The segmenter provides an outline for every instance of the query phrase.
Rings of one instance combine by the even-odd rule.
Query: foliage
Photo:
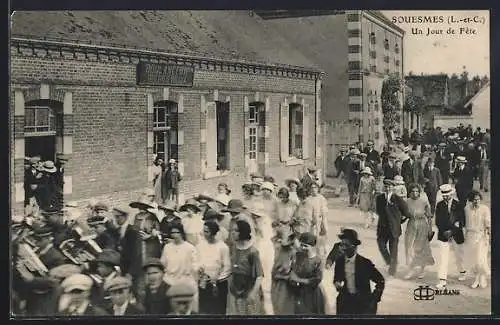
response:
[[[403,108],[406,111],[415,113],[419,115],[423,115],[425,108],[425,100],[421,97],[410,94],[406,96],[405,101]]]
[[[386,130],[399,130],[400,120],[401,116],[400,115],[401,104],[399,100],[398,96],[402,89],[402,80],[397,77],[398,76],[391,76],[383,82],[381,96],[381,101],[383,116],[383,125]]]

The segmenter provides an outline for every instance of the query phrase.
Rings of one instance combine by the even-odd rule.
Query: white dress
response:
[[[259,252],[261,260],[264,275],[261,286],[263,291],[263,296],[264,309],[267,315],[274,315],[271,297],[272,275],[272,271],[274,260],[274,255],[275,249],[272,240],[273,234],[272,221],[270,217],[260,217],[255,219],[256,227],[255,246]]]

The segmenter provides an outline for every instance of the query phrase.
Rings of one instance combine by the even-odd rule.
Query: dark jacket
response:
[[[436,225],[438,229],[438,235],[437,237],[439,241],[446,242],[448,241],[449,237],[445,235],[445,232],[451,230],[451,235],[456,243],[460,244],[464,242],[464,237],[463,228],[465,225],[465,215],[463,205],[457,200],[453,199],[451,207],[451,214],[448,210],[447,204],[444,200],[439,202],[436,206]],[[459,227],[457,227],[453,224],[457,221],[459,222]]]
[[[474,175],[471,169],[467,166],[465,166],[463,170],[461,170],[457,167],[454,172],[453,174],[453,178],[455,182],[455,186],[457,193],[457,195],[461,198],[466,196],[473,188]]]
[[[337,177],[339,177],[341,172],[344,172],[345,174],[345,167],[347,159],[347,156],[338,155],[334,163],[335,168],[337,172]]]
[[[436,167],[431,170],[429,170],[428,166],[426,166],[423,171],[425,184],[424,182],[424,189],[427,193],[432,192],[437,192],[438,188],[443,184],[443,181],[441,175],[440,170]]]
[[[367,147],[363,150],[365,151],[363,152],[367,154],[367,156],[366,160],[373,163],[373,162],[376,164],[380,163],[380,155],[378,151],[374,149],[373,148],[370,152]]]
[[[170,299],[166,295],[167,290],[171,287],[166,282],[162,282],[156,293],[152,293],[150,289],[146,286],[146,292],[143,305],[147,315],[166,315],[171,312],[170,303]]]
[[[397,175],[399,175],[399,171],[396,165],[394,164],[392,167],[387,163],[382,166],[384,177],[387,179],[395,179],[393,178]]]
[[[403,161],[401,169],[401,175],[403,178],[407,187],[412,183],[423,184],[423,178],[424,178],[421,164],[414,160],[411,164],[410,159],[406,159],[408,160]]]
[[[133,315],[145,315],[145,311],[143,307],[141,305],[134,303],[130,303],[130,301],[125,311],[124,316]],[[106,309],[106,312],[110,315],[114,315],[114,311],[113,306],[111,303]]]
[[[68,260],[57,248],[53,247],[51,247],[47,252],[39,256],[40,259],[45,266],[50,270],[50,269],[60,265],[67,264]]]
[[[443,151],[439,150],[436,151],[435,163],[435,167],[436,167],[440,170],[441,174],[443,177],[443,182],[446,183],[449,181],[450,167],[450,156],[447,149],[443,149]]]
[[[177,169],[174,169],[168,168],[165,172],[163,179],[164,181],[164,187],[166,190],[178,188],[178,183],[183,179]]]
[[[121,264],[120,266],[123,274],[129,274],[133,277],[136,277],[142,274],[142,250],[141,244],[142,240],[140,237],[139,232],[135,226],[129,225],[128,224],[124,237],[119,240],[119,249],[121,256],[120,260]]]
[[[379,216],[379,219],[377,227],[377,234],[390,232],[393,237],[399,237],[402,231],[401,229],[401,225],[409,216],[408,206],[404,200],[396,195],[392,193],[389,204],[387,201],[387,197],[386,193],[381,193],[376,198],[376,211]]]
[[[359,309],[368,311],[373,308],[373,314],[376,310],[376,305],[381,299],[385,286],[385,279],[370,260],[358,254],[355,256],[355,285],[357,294],[359,298],[359,303],[366,304],[364,308]],[[345,256],[340,256],[335,263],[335,267],[334,282],[344,282],[344,286],[340,289],[338,298],[337,299],[337,306],[339,310],[342,310],[343,296],[348,293],[346,284],[345,267]],[[371,280],[376,284],[375,288],[372,293],[371,286]]]

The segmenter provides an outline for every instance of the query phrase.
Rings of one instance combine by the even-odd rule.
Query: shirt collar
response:
[[[113,305],[113,310],[119,314],[120,315],[124,315],[127,309],[129,303],[128,299],[124,304],[120,306],[116,305]]]
[[[355,261],[357,255],[356,253],[351,257],[349,257],[345,256],[346,262],[347,263],[351,263]]]

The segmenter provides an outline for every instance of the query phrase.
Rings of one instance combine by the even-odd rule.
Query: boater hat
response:
[[[440,192],[441,191],[442,196],[447,196],[452,195],[455,191],[452,185],[450,184],[444,184],[439,187]]]
[[[457,156],[456,159],[456,163],[467,163],[467,159],[463,156]]]

